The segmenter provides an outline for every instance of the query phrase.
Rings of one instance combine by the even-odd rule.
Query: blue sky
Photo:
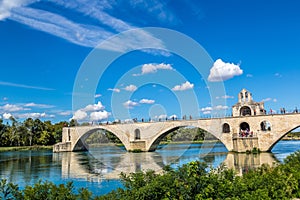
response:
[[[0,64],[1,68],[0,79],[0,117],[6,119],[12,116],[21,120],[30,117],[53,121],[68,120],[73,117],[81,121],[111,121],[117,118],[123,120],[135,118],[142,119],[187,115],[209,117],[213,111],[220,110],[231,113],[230,107],[237,102],[237,94],[243,87],[252,92],[255,101],[265,101],[266,109],[278,110],[283,107],[290,111],[300,106],[300,96],[298,87],[300,78],[300,25],[299,2],[292,0],[263,1],[253,0],[240,1],[236,0],[190,1],[162,1],[158,0],[142,1],[131,0],[117,1],[75,0],[71,1],[63,0],[0,0]],[[191,38],[204,48],[211,59],[206,67],[211,74],[199,73],[188,59],[172,52],[159,50],[167,43],[159,34],[155,34],[144,27],[153,27],[164,28],[182,33],[187,38]],[[85,82],[94,78],[99,81],[88,89],[75,85],[82,74],[82,69],[91,59],[95,59],[95,66],[86,74]],[[139,32],[114,43],[103,44],[115,35],[138,28]],[[121,54],[108,66],[101,66],[105,59],[105,53],[100,53],[97,58],[92,57],[101,51]],[[211,92],[220,86],[224,87],[224,95],[212,96]],[[178,48],[185,45],[184,41],[173,39]],[[137,50],[139,47],[150,45],[158,48]],[[197,52],[194,48],[185,52],[191,54]],[[100,77],[95,76],[104,70]],[[204,58],[199,55],[199,60]]]

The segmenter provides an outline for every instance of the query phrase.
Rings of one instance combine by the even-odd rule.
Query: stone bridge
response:
[[[288,133],[294,129],[300,126],[300,114],[296,113],[292,113],[288,114],[258,115],[203,119],[191,120],[172,120],[160,122],[155,122],[135,123],[87,126],[67,127],[63,128],[62,142],[54,145],[53,152],[73,151],[86,150],[85,139],[97,130],[106,130],[118,137],[128,151],[136,150],[137,149],[143,151],[154,151],[161,140],[168,134],[181,127],[198,127],[210,133],[222,142],[229,151],[243,152],[257,148],[263,151],[270,151],[277,142]],[[247,131],[247,135],[241,135],[241,131]]]

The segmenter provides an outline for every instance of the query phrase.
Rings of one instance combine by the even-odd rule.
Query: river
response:
[[[140,170],[152,169],[158,172],[166,165],[170,165],[175,168],[193,160],[198,160],[206,162],[209,166],[216,167],[223,163],[227,166],[234,169],[241,174],[245,172],[251,168],[259,166],[263,163],[267,163],[271,165],[277,162],[282,162],[286,156],[300,149],[300,141],[281,141],[276,144],[271,153],[262,153],[257,155],[253,155],[229,153],[223,144],[219,143],[189,144],[178,144],[160,145],[158,149],[154,152],[138,153],[128,153],[122,148],[110,145],[90,149],[88,152],[78,152],[52,153],[52,151],[24,151],[0,152],[0,178],[4,178],[19,185],[22,190],[27,184],[32,184],[40,180],[47,180],[58,184],[73,181],[75,189],[83,187],[87,188],[97,195],[105,194],[112,190],[123,186],[117,177],[121,171],[128,172],[134,172]]]

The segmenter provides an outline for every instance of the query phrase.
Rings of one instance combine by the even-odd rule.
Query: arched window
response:
[[[135,129],[135,133],[134,131],[135,135],[134,139],[135,137],[135,140],[140,140],[140,130],[139,129]]]
[[[247,106],[243,106],[240,110],[240,116],[252,115],[251,114],[251,109]]]
[[[230,127],[228,123],[224,123],[223,125],[223,129],[222,127],[223,130],[223,133],[230,133]]]
[[[250,127],[248,123],[246,122],[244,122],[240,124],[240,129],[244,131],[248,130],[249,131],[250,131]]]
[[[261,131],[271,131],[271,124],[267,121],[263,121],[260,123]]]

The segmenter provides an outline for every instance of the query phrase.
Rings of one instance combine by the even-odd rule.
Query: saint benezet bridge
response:
[[[75,151],[86,150],[85,139],[89,137],[92,133],[98,130],[106,130],[118,137],[128,151],[136,150],[147,151],[155,151],[160,141],[168,134],[182,127],[198,127],[214,135],[218,140],[224,144],[228,151],[243,152],[250,151],[255,148],[261,151],[270,151],[275,144],[288,133],[296,128],[300,127],[300,115],[298,112],[292,113],[272,114],[274,113],[266,114],[263,102],[254,102],[252,99],[252,94],[244,89],[239,93],[239,102],[232,107],[232,117],[216,118],[207,118],[192,120],[172,120],[157,122],[115,123],[117,124],[68,127],[63,128],[62,142],[54,145],[53,152]]]

